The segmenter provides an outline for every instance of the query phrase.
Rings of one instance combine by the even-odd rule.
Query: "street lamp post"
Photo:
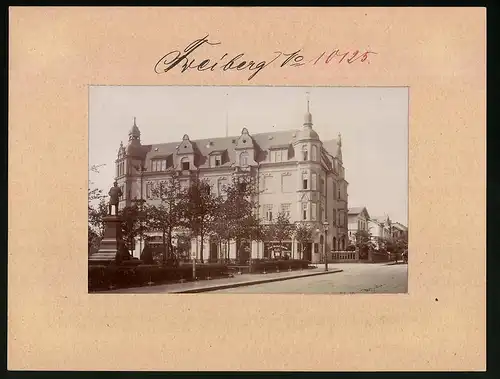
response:
[[[324,251],[325,267],[325,271],[328,271],[328,259],[326,250],[327,238],[327,234],[329,225],[328,222],[325,221],[323,224],[324,228],[324,242],[323,247]]]
[[[328,262],[326,250],[327,234],[329,225],[327,221],[326,220],[323,224],[323,230],[322,230],[324,234],[323,239],[323,254],[325,266],[325,271],[328,271]],[[319,227],[316,231],[319,233],[321,233],[321,229]]]

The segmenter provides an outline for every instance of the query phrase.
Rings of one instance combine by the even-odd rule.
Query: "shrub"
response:
[[[295,270],[303,268],[308,268],[309,264],[309,261],[303,260],[295,260],[291,259],[285,260],[268,260],[253,260],[252,265],[253,271],[275,271],[279,269],[281,271],[285,271],[289,269]]]
[[[89,290],[107,289],[111,286],[122,288],[126,287],[141,286],[152,282],[156,284],[175,282],[182,279],[187,280],[192,280],[192,265],[181,265],[178,267],[172,267],[156,265],[149,265],[143,264],[138,266],[114,265],[105,266],[103,265],[92,265],[88,267],[89,279]],[[196,264],[196,276],[200,279],[224,277],[228,276],[228,271],[227,266],[223,265]]]

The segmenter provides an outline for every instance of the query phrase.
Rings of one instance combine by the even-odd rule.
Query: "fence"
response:
[[[357,251],[333,251],[328,253],[327,252],[328,262],[357,262],[359,259],[359,255]]]

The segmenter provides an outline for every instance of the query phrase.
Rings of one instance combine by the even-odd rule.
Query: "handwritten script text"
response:
[[[208,33],[207,35],[190,43],[187,47],[182,50],[176,50],[169,52],[161,57],[156,63],[153,70],[158,74],[163,74],[179,66],[181,73],[191,70],[195,70],[200,72],[220,70],[225,71],[241,71],[245,70],[251,72],[248,81],[252,80],[260,71],[273,64],[277,65],[281,68],[286,67],[298,67],[306,65],[315,65],[336,63],[339,64],[352,64],[356,62],[370,63],[369,56],[378,53],[366,50],[362,52],[358,50],[352,51],[342,51],[338,48],[331,51],[324,51],[311,59],[307,59],[303,54],[301,49],[291,52],[274,51],[274,55],[267,60],[250,59],[246,58],[245,53],[241,53],[233,55],[226,52],[218,58],[210,58],[198,59],[194,58],[194,53],[203,51],[202,46],[213,47],[221,45],[221,42],[210,42]]]

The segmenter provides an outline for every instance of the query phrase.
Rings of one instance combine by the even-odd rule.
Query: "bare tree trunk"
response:
[[[200,233],[200,244],[201,242],[200,251],[200,262],[203,263],[204,263],[203,253],[204,251],[204,233]]]
[[[165,266],[167,253],[166,238],[166,232],[164,229],[162,233],[163,249],[163,263]]]
[[[173,254],[172,236],[172,230],[173,229],[169,228],[168,233],[168,258],[172,258]]]

